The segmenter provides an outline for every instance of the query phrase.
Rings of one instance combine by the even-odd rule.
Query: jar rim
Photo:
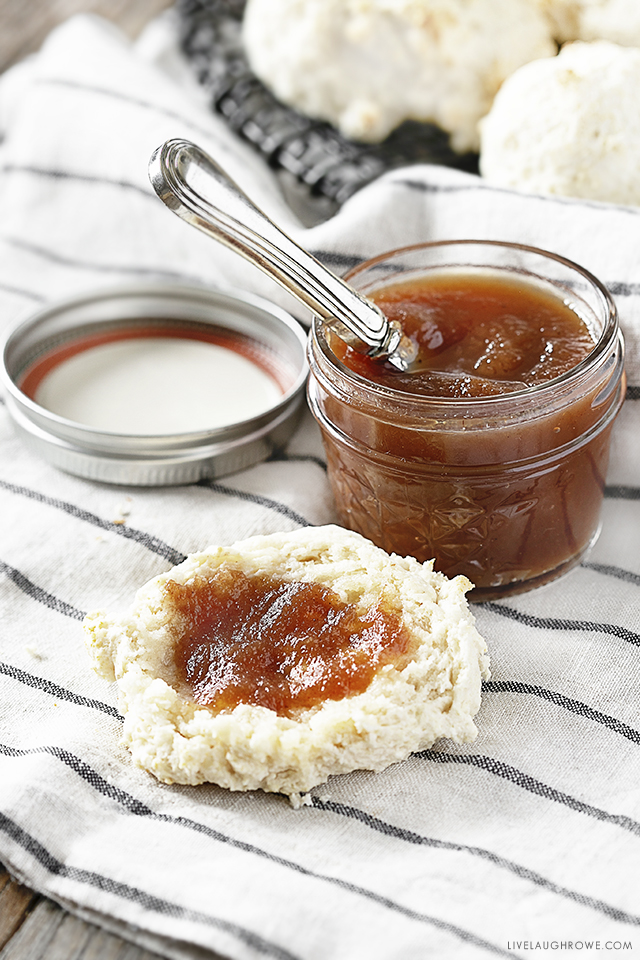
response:
[[[572,387],[596,368],[617,342],[623,349],[617,309],[613,298],[603,283],[591,272],[570,259],[538,247],[507,241],[461,239],[426,242],[399,247],[369,259],[348,271],[344,279],[348,282],[359,273],[376,265],[415,251],[437,248],[465,247],[510,249],[543,257],[556,262],[581,276],[597,293],[602,303],[604,319],[602,331],[592,350],[573,367],[553,379],[502,394],[486,397],[442,397],[410,393],[369,380],[347,367],[332,351],[325,336],[325,328],[320,318],[314,317],[310,337],[311,350],[315,345],[331,366],[353,385],[365,390],[371,395],[390,402],[405,402],[428,409],[443,406],[450,410],[473,410],[479,417],[487,407],[494,412],[510,404],[547,397],[566,387]],[[436,267],[459,266],[473,269],[480,264],[443,264]],[[489,264],[484,264],[495,269],[509,269]]]

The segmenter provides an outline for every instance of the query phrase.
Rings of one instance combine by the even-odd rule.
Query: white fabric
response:
[[[0,859],[21,879],[76,911],[170,957],[195,957],[210,949],[237,960],[270,956],[300,960],[412,960],[574,952],[589,958],[640,945],[640,719],[638,715],[640,610],[640,209],[528,197],[489,188],[474,176],[428,166],[395,171],[358,193],[331,221],[303,230],[286,207],[271,172],[213,116],[195,89],[175,77],[176,60],[156,65],[98,19],[76,18],[55,31],[39,55],[8,73],[0,87],[0,317],[4,330],[44,302],[103,285],[156,276],[244,286],[280,300],[285,296],[238,258],[172,216],[153,195],[146,169],[151,151],[168,137],[187,136],[214,154],[263,207],[306,246],[336,264],[421,240],[467,237],[515,240],[551,249],[581,263],[610,285],[618,300],[628,351],[629,398],[617,423],[600,540],[587,561],[554,585],[475,611],[491,651],[493,676],[484,694],[477,742],[464,748],[446,742],[381,774],[355,773],[313,790],[313,805],[294,811],[282,797],[163,785],[133,767],[120,742],[115,690],[92,674],[79,624],[84,610],[125,605],[140,584],[206,544],[335,520],[318,431],[308,416],[283,460],[266,463],[213,484],[167,489],[116,488],[67,476],[31,455],[14,435],[5,406],[0,404],[0,594],[3,602],[0,666]]]

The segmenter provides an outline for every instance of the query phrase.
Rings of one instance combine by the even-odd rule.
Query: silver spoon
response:
[[[307,306],[351,348],[375,358],[388,360],[404,371],[415,358],[416,348],[397,324],[388,320],[377,306],[362,296],[291,239],[256,206],[215,161],[196,145],[186,140],[174,139],[166,142],[155,151],[150,161],[149,176],[156,193],[169,208],[183,219],[242,255],[278,282]]]

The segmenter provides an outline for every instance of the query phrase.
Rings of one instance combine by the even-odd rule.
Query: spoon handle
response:
[[[374,356],[386,356],[394,352],[399,344],[400,334],[387,320],[378,307],[360,295],[290,238],[257,207],[215,161],[196,145],[186,140],[174,139],[166,142],[153,153],[149,168],[150,180],[157,194],[170,209],[183,219],[237,252],[271,276],[302,302],[353,349]]]

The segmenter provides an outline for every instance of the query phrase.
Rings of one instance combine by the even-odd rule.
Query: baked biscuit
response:
[[[530,192],[590,199],[624,205],[640,205],[640,179],[638,175],[638,152],[640,148],[640,116],[636,98],[640,83],[640,50],[603,41],[590,43],[578,42],[565,45],[556,57],[527,64],[514,73],[503,85],[488,115],[482,120],[480,170],[485,179],[496,186]]]
[[[434,122],[451,134],[451,145],[460,152],[478,148],[477,122],[487,112],[503,80],[524,63],[556,53],[548,21],[531,0],[247,0],[243,23],[243,43],[251,68],[279,100],[312,117],[329,121],[351,140],[380,142],[405,119]]]
[[[130,612],[119,619],[95,612],[85,619],[87,645],[99,675],[118,684],[125,740],[135,763],[166,783],[197,784],[208,781],[233,790],[259,789],[286,794],[296,806],[306,791],[331,776],[363,768],[378,771],[445,736],[460,744],[476,739],[474,717],[480,706],[481,678],[489,676],[486,646],[476,629],[464,594],[472,587],[464,576],[449,580],[426,563],[385,553],[360,535],[333,525],[247,539],[228,546],[212,546],[140,588]]]

